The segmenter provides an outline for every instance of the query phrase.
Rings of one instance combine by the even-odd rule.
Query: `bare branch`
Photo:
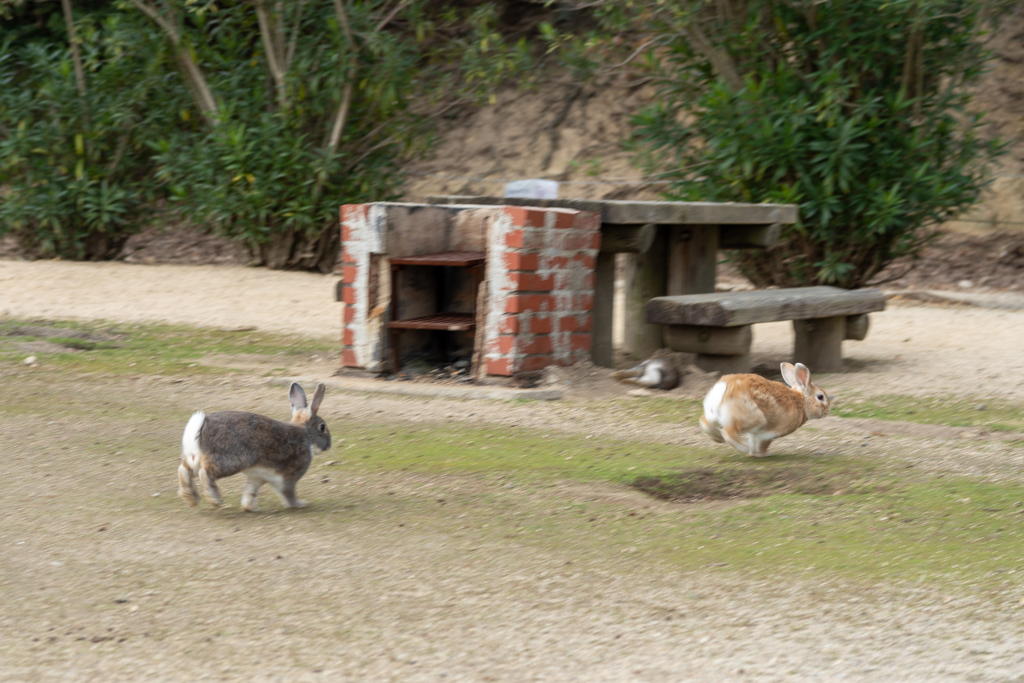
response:
[[[567,117],[572,106],[578,97],[582,94],[583,90],[582,86],[577,86],[567,94],[561,110],[548,126],[549,145],[549,149],[541,163],[540,168],[546,171],[558,146],[558,127],[562,125]]]
[[[204,118],[210,125],[217,125],[218,106],[201,70],[192,58],[186,46],[180,46],[176,56],[182,69],[185,74],[187,83]]]
[[[402,0],[395,8],[378,23],[374,30],[377,32],[381,31],[386,25],[392,21],[399,11],[409,4],[409,0]]]
[[[652,44],[663,40],[669,38],[675,37],[676,34],[663,34],[646,41],[637,48],[630,56],[620,63],[607,67],[601,70],[601,73],[609,73],[628,64],[634,59],[646,48]]]
[[[286,51],[285,34],[286,25],[285,20],[284,3],[279,0],[275,3],[274,18],[274,42],[277,54],[283,66],[284,56]]]
[[[693,47],[703,54],[711,63],[716,72],[730,87],[734,92],[743,89],[743,81],[737,71],[735,64],[730,56],[724,51],[714,47],[697,25],[691,21],[685,28],[687,34]]]
[[[79,42],[75,31],[72,11],[71,0],[62,0],[62,6],[72,57],[78,93],[82,108],[84,126],[87,131],[91,128],[85,77],[79,46]]]
[[[349,44],[350,49],[354,48],[354,43],[348,21],[347,14],[344,9],[342,0],[334,0],[335,11],[341,27]]]
[[[345,76],[345,82],[343,86],[341,102],[334,118],[331,132],[325,145],[328,154],[333,154],[337,149],[344,131],[351,103],[356,68],[355,57],[355,44],[342,0],[334,0],[334,4],[336,15],[347,42],[346,47],[349,56]],[[319,197],[324,180],[318,179],[313,191],[314,198]]]
[[[260,31],[268,66],[275,84],[278,105],[282,112],[290,109],[287,94],[286,69],[282,64],[283,57],[280,42],[274,39],[278,36],[277,20],[267,9],[265,0],[255,0],[255,4]]]
[[[182,43],[181,36],[173,24],[154,7],[139,0],[129,0],[133,5],[152,19],[168,37],[176,49],[176,58],[191,92],[194,100],[204,119],[207,123],[214,126],[218,124],[218,106],[202,71],[193,59],[187,45]]]
[[[365,150],[353,160],[349,164],[347,168],[349,173],[363,160],[375,151],[386,146],[398,142],[397,137],[390,136]],[[447,104],[435,111],[425,116],[419,123],[424,123],[442,115],[454,107],[463,105],[472,102],[467,98],[460,98]],[[355,145],[356,149],[360,145],[370,140],[386,127],[388,122],[384,122],[362,137]]]
[[[341,28],[346,38],[349,57],[345,75],[345,82],[342,93],[342,100],[335,116],[331,133],[325,145],[326,149],[331,153],[335,152],[340,141],[346,123],[353,90],[352,84],[355,77],[355,44],[349,24],[347,14],[344,8],[342,0],[334,0],[335,11]]]
[[[301,23],[305,0],[299,0],[296,12],[297,13],[291,37],[288,46],[284,65],[285,71],[289,71],[294,57],[298,37],[301,31]]]
[[[353,90],[352,83],[352,79],[348,79],[343,86],[342,100],[336,114],[332,130],[326,147],[331,154],[336,151],[340,141],[346,123]]]
[[[164,18],[155,8],[144,3],[139,0],[130,0],[130,2],[146,14],[170,37],[173,44],[177,47],[180,42],[180,38],[175,27]]]

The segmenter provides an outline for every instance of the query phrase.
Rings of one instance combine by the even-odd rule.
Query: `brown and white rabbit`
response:
[[[643,362],[630,370],[620,370],[612,373],[611,377],[625,383],[637,385],[642,387],[669,390],[676,388],[680,382],[680,373],[674,364],[667,358],[654,358]]]
[[[754,374],[735,374],[723,376],[710,390],[703,401],[704,413],[700,420],[701,428],[716,442],[727,442],[740,452],[755,456],[765,456],[772,440],[790,434],[810,419],[822,418],[830,412],[830,399],[824,391],[810,382],[810,370],[802,364],[781,363],[782,377],[788,386]]]
[[[316,414],[326,390],[324,384],[318,384],[311,404],[307,405],[305,393],[299,384],[293,382],[288,395],[292,408],[292,419],[290,424],[252,413],[233,411],[223,411],[206,414],[200,411],[195,412],[187,423],[182,439],[182,461],[178,468],[179,495],[193,507],[198,503],[199,495],[194,477],[201,480],[211,503],[215,506],[221,505],[221,495],[216,480],[241,472],[246,475],[241,504],[243,511],[254,512],[257,508],[256,501],[260,487],[265,483],[270,484],[288,507],[302,507],[307,504],[295,496],[295,484],[306,472],[314,456],[331,448],[331,437],[325,422]]]

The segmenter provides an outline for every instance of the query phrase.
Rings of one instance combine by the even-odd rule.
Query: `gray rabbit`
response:
[[[270,484],[288,507],[304,507],[307,503],[295,497],[295,485],[306,472],[314,456],[331,448],[331,437],[325,421],[316,414],[325,393],[325,385],[318,384],[311,404],[307,405],[305,393],[299,384],[293,382],[288,395],[292,408],[292,421],[287,423],[252,413],[233,411],[223,411],[206,414],[200,411],[195,412],[187,423],[182,439],[182,461],[178,468],[179,495],[192,506],[198,505],[199,496],[195,476],[201,480],[211,503],[218,507],[222,500],[216,480],[242,472],[247,476],[240,507],[247,512],[256,512],[259,488],[265,483]]]
[[[652,358],[629,370],[620,370],[612,373],[611,377],[625,383],[637,385],[646,388],[652,388],[664,390],[670,390],[676,388],[680,382],[680,373],[672,361],[666,358]]]

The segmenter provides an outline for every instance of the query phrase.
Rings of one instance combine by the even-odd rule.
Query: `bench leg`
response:
[[[841,349],[841,344],[846,335],[846,315],[833,317],[793,321],[795,336],[794,361],[808,366],[812,372],[841,372],[843,368]]]
[[[866,338],[869,328],[869,318],[868,314],[858,314],[856,315],[850,315],[846,317],[845,339],[850,340],[855,340],[860,341]]]
[[[728,373],[745,373],[750,370],[751,325],[732,327],[715,327],[680,325],[664,325],[664,344],[674,351],[685,352],[697,354],[694,363],[704,371]]]

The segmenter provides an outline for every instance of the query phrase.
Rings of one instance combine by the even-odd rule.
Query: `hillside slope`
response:
[[[551,79],[534,91],[505,90],[498,94],[496,103],[468,113],[444,125],[436,152],[428,159],[411,163],[405,199],[418,202],[430,194],[502,194],[504,181],[527,178],[550,178],[562,181],[561,197],[636,199],[658,199],[658,186],[642,182],[642,174],[630,165],[630,154],[622,150],[621,141],[629,135],[629,117],[656,96],[656,89],[618,73],[601,83],[580,88],[567,80]],[[1020,2],[988,38],[994,55],[990,70],[976,88],[976,109],[988,112],[987,134],[1009,141],[1008,151],[994,170],[993,184],[979,205],[962,219],[943,227],[960,232],[986,232],[994,230],[1024,232],[1024,2]]]
[[[549,178],[564,182],[559,196],[589,198],[657,199],[656,186],[642,182],[642,174],[630,165],[630,154],[622,150],[621,142],[629,135],[629,117],[656,95],[650,85],[632,84],[624,74],[593,85],[581,86],[567,81],[551,80],[531,92],[507,88],[497,94],[496,102],[447,123],[440,132],[441,141],[432,157],[408,165],[411,177],[406,190],[406,200],[417,201],[431,194],[502,194],[504,181],[528,178]]]

